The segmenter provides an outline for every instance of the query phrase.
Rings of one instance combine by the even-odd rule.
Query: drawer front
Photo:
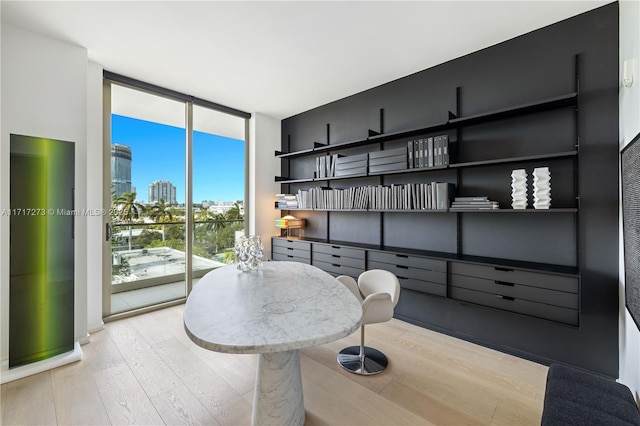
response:
[[[310,258],[308,257],[302,257],[277,253],[272,253],[272,260],[277,261],[293,261],[308,264],[310,264]]]
[[[390,264],[413,267],[440,272],[446,272],[446,261],[401,254],[398,253],[382,252],[371,250],[368,253],[368,261],[379,262]]]
[[[430,282],[406,278],[399,278],[400,285],[402,289],[406,289],[420,292],[444,297],[446,296],[446,285],[439,283]]]
[[[317,267],[325,271],[335,275],[347,275],[352,277],[357,280],[358,276],[364,271],[363,269],[346,266],[335,263],[331,263],[313,260],[312,264]]]
[[[301,250],[310,251],[310,242],[306,241],[293,240],[280,238],[272,238],[272,251],[275,251],[275,247],[279,247],[297,249]]]
[[[371,261],[367,261],[367,269],[381,269],[389,271],[395,274],[398,278],[415,279],[422,281],[427,281],[440,284],[446,284],[446,273],[442,272],[437,272],[429,270],[384,263]]]
[[[333,254],[334,255],[323,253],[315,253],[314,251],[313,256],[314,261],[318,261],[327,263],[336,264],[344,266],[348,266],[359,269],[364,270],[364,259],[359,259]]]
[[[298,249],[289,247],[284,247],[272,246],[272,256],[274,259],[276,254],[283,256],[292,256],[296,257],[305,258],[308,262],[311,259],[310,252],[307,250]]]
[[[450,287],[450,297],[458,300],[518,313],[559,322],[576,326],[578,325],[579,311],[577,310],[548,305],[515,298],[512,300],[487,293],[456,287]]]
[[[347,247],[336,245],[314,243],[312,246],[312,251],[314,254],[319,253],[330,255],[334,255],[344,257],[350,257],[355,259],[359,259],[364,261],[365,253],[363,249]]]
[[[515,283],[561,291],[575,293],[579,293],[579,282],[578,278],[526,271],[510,268],[495,267],[455,262],[450,262],[450,273],[458,275],[463,275],[511,283]]]
[[[450,274],[450,281],[451,286],[459,287],[484,292],[493,295],[501,295],[541,303],[573,309],[579,309],[579,296],[575,293],[569,293],[522,285],[493,280]]]

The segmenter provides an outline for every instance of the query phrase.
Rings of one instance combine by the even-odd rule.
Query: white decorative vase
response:
[[[240,236],[237,240],[235,246],[235,253],[237,265],[237,269],[246,272],[254,271],[262,266],[262,260],[264,256],[263,251],[263,245],[259,236]]]
[[[551,180],[550,172],[548,167],[540,167],[533,170],[534,209],[549,209],[551,201],[550,190],[550,178]]]
[[[527,205],[527,175],[525,169],[517,169],[513,170],[511,175],[512,179],[511,187],[512,189],[512,209],[526,209]]]

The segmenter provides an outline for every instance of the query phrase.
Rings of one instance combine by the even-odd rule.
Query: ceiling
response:
[[[285,1],[281,2],[259,1],[105,1],[4,1],[0,3],[3,23],[7,23],[87,48],[89,59],[102,65],[104,69],[251,113],[258,112],[279,120],[439,64],[609,3],[604,1]]]

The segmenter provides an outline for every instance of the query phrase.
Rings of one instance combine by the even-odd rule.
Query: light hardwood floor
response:
[[[164,424],[249,425],[257,356],[220,354],[202,349],[188,339],[182,325],[182,305],[106,324],[105,330],[92,334],[91,343],[83,346],[84,357],[82,361],[2,385],[0,418],[3,425],[160,425]],[[547,367],[443,335],[395,319],[387,323],[367,326],[367,343],[383,351],[390,359],[388,370],[377,376],[361,377],[342,370],[335,361],[337,352],[344,347],[359,343],[359,332],[339,341],[300,351],[307,425],[540,425]]]

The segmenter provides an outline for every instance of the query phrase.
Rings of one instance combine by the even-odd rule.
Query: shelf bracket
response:
[[[382,133],[369,129],[368,132],[368,137],[372,137],[377,136],[382,134]]]
[[[330,145],[330,123],[327,123],[326,126],[326,145]]]
[[[326,146],[329,145],[324,143],[318,142],[314,142],[314,149],[319,148],[321,148]]]
[[[458,116],[452,112],[450,111],[448,111],[448,120],[453,120],[458,118]]]
[[[280,182],[290,180],[290,178],[289,177],[277,176],[275,178],[275,182]]]

